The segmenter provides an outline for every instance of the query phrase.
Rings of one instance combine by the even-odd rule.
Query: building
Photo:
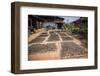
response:
[[[46,28],[47,30],[50,29],[62,29],[62,27],[64,23],[64,18],[63,18],[56,16],[46,16],[32,15],[28,15],[28,28],[29,36],[33,31],[33,33],[37,32],[35,31],[39,29]]]
[[[81,27],[87,27],[88,23],[88,18],[86,17],[80,17],[78,20],[71,22],[77,27],[83,28]]]

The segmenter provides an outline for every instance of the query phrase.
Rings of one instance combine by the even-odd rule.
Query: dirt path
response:
[[[60,31],[50,30],[46,32],[38,33],[38,36],[32,40],[31,41],[29,44],[28,49],[28,55],[29,53],[28,57],[29,55],[28,59],[31,60],[47,60],[56,59],[60,59],[75,58],[87,58],[87,53],[88,55],[87,49],[85,47],[81,46],[81,41],[68,34],[67,33],[62,31],[62,32]]]

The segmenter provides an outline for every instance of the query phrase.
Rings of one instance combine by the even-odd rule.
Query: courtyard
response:
[[[28,60],[49,60],[62,59],[66,59],[75,58],[73,59],[78,58],[86,58],[88,57],[88,53],[87,49],[83,46],[82,47],[82,42],[78,39],[64,31],[58,30],[47,30],[43,31],[41,33],[37,33],[35,36],[35,34],[31,35],[34,37],[32,39],[32,36],[30,42],[29,40],[28,51]]]

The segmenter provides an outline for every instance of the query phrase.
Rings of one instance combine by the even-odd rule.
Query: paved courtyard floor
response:
[[[80,45],[82,44],[81,41],[68,34],[67,33],[67,32],[62,31],[50,30],[48,31],[47,31],[40,33],[34,38],[29,42],[28,51],[28,60],[50,60],[54,59],[53,60],[58,59],[62,59],[77,58],[87,58],[88,56],[88,52],[86,48]],[[33,36],[35,36],[34,34]]]

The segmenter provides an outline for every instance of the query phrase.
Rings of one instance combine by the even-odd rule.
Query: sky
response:
[[[64,18],[64,22],[67,23],[69,23],[77,20],[81,17],[69,16],[64,16],[66,17],[62,17]]]

